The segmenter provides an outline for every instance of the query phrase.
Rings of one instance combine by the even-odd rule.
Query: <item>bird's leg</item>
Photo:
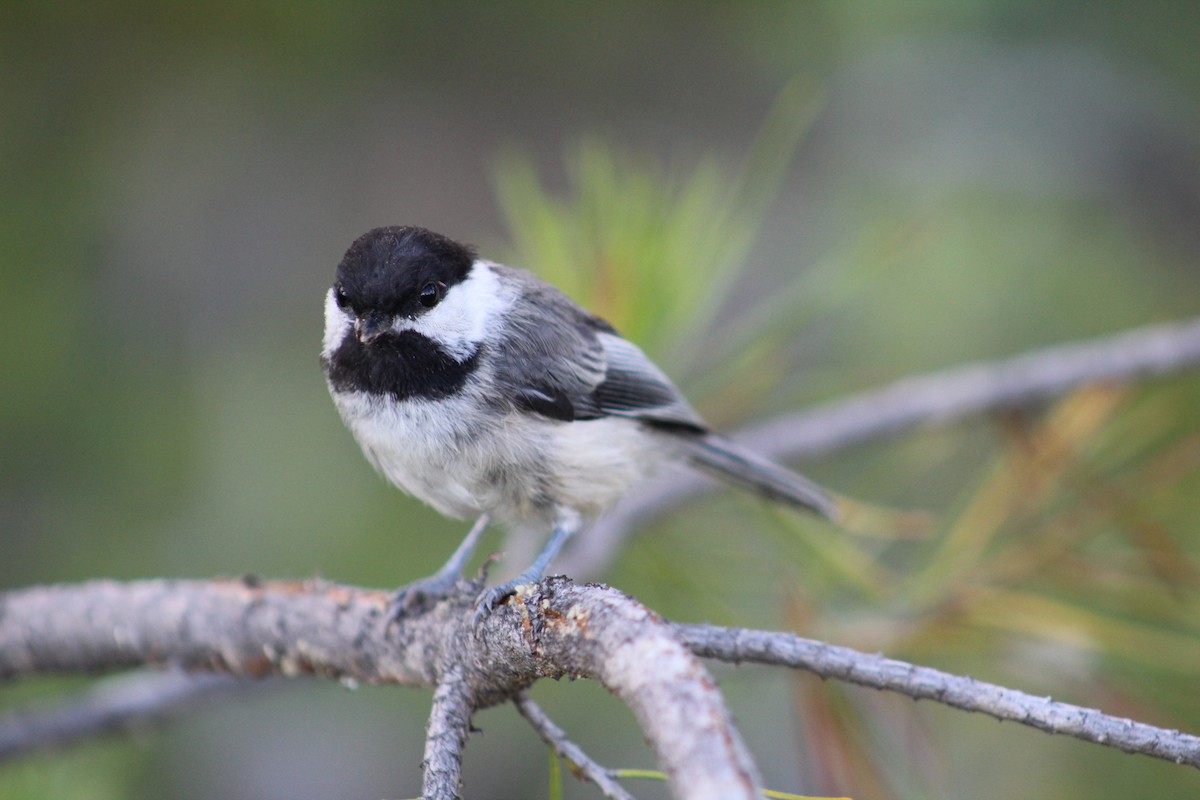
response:
[[[393,621],[403,617],[410,611],[427,602],[440,600],[454,595],[462,575],[463,569],[470,558],[489,522],[489,516],[485,513],[478,518],[469,532],[451,556],[437,572],[430,576],[410,583],[396,591],[392,598],[391,617]]]
[[[477,624],[489,615],[497,604],[515,591],[518,586],[540,581],[548,567],[564,545],[581,527],[581,520],[577,514],[572,513],[559,519],[554,528],[552,536],[543,549],[529,567],[512,580],[484,590],[476,600],[475,623]]]

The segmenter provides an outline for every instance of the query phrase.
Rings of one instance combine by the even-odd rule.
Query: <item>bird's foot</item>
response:
[[[491,587],[486,588],[480,592],[475,601],[474,624],[477,628],[493,612],[498,605],[508,597],[515,594],[519,586],[537,582],[538,576],[528,577],[522,575],[510,581]]]
[[[463,581],[462,572],[489,522],[489,515],[485,513],[478,518],[468,534],[448,560],[435,574],[402,587],[393,594],[389,611],[389,626],[417,611],[427,609],[444,599],[466,595],[478,590],[486,579],[487,568],[492,559],[486,560],[481,568],[481,579],[477,582]]]
[[[539,583],[547,568],[567,540],[578,530],[580,522],[577,514],[573,514],[557,525],[551,538],[529,568],[512,580],[482,591],[475,600],[474,623],[476,627],[487,618],[501,601],[516,592],[517,588],[523,585]]]
[[[468,594],[477,588],[479,584],[464,580],[459,574],[446,574],[440,573],[415,581],[400,588],[392,596],[389,608],[389,624],[394,624],[412,614],[429,608],[445,599]]]

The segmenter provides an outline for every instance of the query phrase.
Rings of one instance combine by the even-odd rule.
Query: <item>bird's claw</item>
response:
[[[528,582],[517,579],[485,589],[476,597],[473,623],[476,628],[489,616],[502,601],[515,593],[518,586]]]
[[[440,601],[463,593],[466,589],[462,584],[460,576],[439,574],[415,581],[400,588],[393,593],[389,608],[389,625],[397,623],[415,611],[430,607]]]

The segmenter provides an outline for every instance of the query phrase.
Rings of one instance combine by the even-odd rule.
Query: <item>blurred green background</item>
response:
[[[316,3],[3,3],[0,24],[0,588],[79,579],[256,574],[392,586],[431,572],[464,532],[375,477],[332,409],[317,362],[323,293],[347,244],[375,224],[420,223],[547,275],[605,314],[655,355],[714,423],[726,428],[917,372],[1196,313],[1200,292],[1200,5],[1177,3],[1004,2]],[[1130,389],[1085,391],[1044,409],[909,435],[803,465],[818,480],[861,499],[936,512],[934,531],[922,541],[851,538],[727,492],[669,516],[632,541],[605,579],[673,618],[794,630],[1175,728],[1200,732],[1199,544],[1200,380],[1185,375]],[[1197,796],[1196,771],[779,670],[714,667],[771,788],[860,798],[1111,798]],[[32,759],[0,770],[0,798],[416,796],[428,693],[313,683],[270,688],[190,713],[163,731]],[[549,794],[545,750],[509,707],[481,713],[465,759],[468,797],[537,797]],[[596,685],[540,684],[532,694],[593,756],[614,767],[653,764],[628,713]],[[0,707],[47,700],[83,681],[37,681],[4,688]],[[597,796],[568,777],[566,797]],[[638,796],[665,796],[661,786],[637,784]]]

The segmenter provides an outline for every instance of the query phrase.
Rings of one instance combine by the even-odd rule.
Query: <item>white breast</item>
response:
[[[473,417],[464,399],[398,401],[389,398],[357,393],[335,393],[335,401],[341,415],[370,462],[392,483],[451,517],[464,518],[477,515],[496,503],[484,480],[491,460],[480,446],[478,434],[469,428],[467,421]]]
[[[335,394],[337,408],[371,463],[394,485],[453,518],[469,518],[485,512],[510,525],[543,527],[551,525],[567,508],[589,517],[614,503],[661,463],[665,451],[633,421],[617,418],[565,423],[516,412],[496,417],[479,415],[473,391],[464,397],[435,401],[398,401],[355,393]]]

